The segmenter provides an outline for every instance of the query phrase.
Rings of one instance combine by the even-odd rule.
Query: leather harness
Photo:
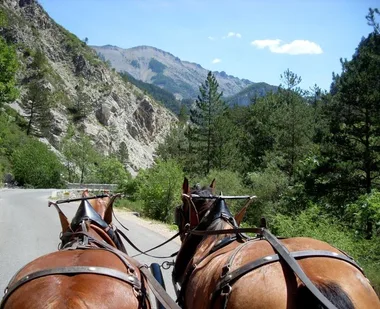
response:
[[[323,305],[326,309],[337,309],[337,307],[328,300],[310,280],[297,262],[300,259],[319,257],[331,258],[343,261],[352,265],[364,274],[362,269],[353,259],[344,252],[340,250],[342,254],[334,252],[322,250],[312,250],[289,252],[287,249],[265,226],[260,228],[238,228],[235,223],[233,228],[224,230],[198,230],[196,227],[185,232],[189,235],[205,236],[214,235],[221,235],[232,234],[237,236],[228,236],[220,240],[201,260],[202,261],[212,253],[226,246],[234,241],[243,240],[242,244],[235,248],[222,268],[222,273],[214,291],[211,296],[211,308],[219,296],[221,299],[221,308],[227,308],[229,296],[232,291],[232,284],[246,274],[262,266],[276,262],[283,261],[288,265],[309,290]],[[232,271],[230,270],[235,258],[240,251],[254,240],[266,239],[277,253],[275,254],[263,257],[248,263]],[[178,303],[183,304],[184,291],[192,273],[196,269],[197,265],[191,265],[186,274],[178,296]],[[225,213],[220,214],[211,220],[222,219],[230,223],[234,223],[233,217],[229,214]],[[177,207],[176,212],[177,223],[179,224],[184,217],[181,212],[181,208]],[[250,238],[243,234],[248,232],[257,234],[256,238]],[[184,195],[191,201],[191,197]],[[224,199],[219,196],[218,200]]]

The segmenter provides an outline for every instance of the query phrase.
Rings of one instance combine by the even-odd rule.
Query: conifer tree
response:
[[[190,111],[190,129],[192,138],[191,142],[193,146],[192,150],[200,161],[201,167],[201,173],[208,174],[211,168],[218,166],[216,157],[222,147],[223,147],[224,141],[218,139],[218,133],[222,128],[224,124],[221,120],[228,108],[225,102],[221,98],[223,93],[218,91],[219,84],[210,70],[205,81],[199,88],[200,94],[195,102],[195,106]]]

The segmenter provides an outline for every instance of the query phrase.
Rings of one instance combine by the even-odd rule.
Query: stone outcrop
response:
[[[128,148],[130,167],[134,171],[151,166],[153,162],[155,148],[163,139],[170,129],[171,124],[177,120],[175,116],[161,105],[143,94],[141,90],[121,79],[118,73],[109,68],[103,61],[98,58],[96,52],[75,36],[53,21],[35,0],[1,0],[0,9],[4,11],[8,17],[9,22],[7,26],[0,30],[0,34],[9,42],[17,43],[17,51],[21,68],[18,78],[23,84],[21,88],[21,94],[25,93],[24,88],[28,80],[28,66],[33,58],[33,53],[40,49],[46,57],[48,66],[47,80],[51,94],[55,97],[55,106],[50,111],[52,116],[50,132],[47,138],[49,143],[57,148],[73,118],[73,106],[80,104],[84,105],[85,117],[75,125],[84,129],[85,133],[90,136],[97,148],[105,153],[109,151],[109,141],[112,135],[112,150],[116,152],[121,142],[125,142]],[[22,105],[20,100],[10,105],[22,113]]]

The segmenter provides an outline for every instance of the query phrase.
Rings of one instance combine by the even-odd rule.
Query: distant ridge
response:
[[[208,70],[196,63],[182,60],[170,53],[151,46],[140,46],[124,49],[111,45],[91,46],[103,59],[108,60],[115,69],[120,72],[126,72],[135,78],[144,82],[153,84],[162,88],[174,94],[177,99],[196,98],[198,94],[200,85],[206,78]],[[246,79],[242,79],[229,75],[225,72],[219,72],[215,71],[213,72],[217,79],[221,90],[225,96],[231,96],[246,88],[248,86],[254,83]]]

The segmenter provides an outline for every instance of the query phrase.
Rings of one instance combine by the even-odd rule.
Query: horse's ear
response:
[[[117,194],[112,196],[107,205],[106,208],[104,216],[104,220],[107,224],[111,224],[112,220],[113,210],[113,205],[116,198],[122,196],[119,194]]]
[[[234,216],[236,222],[239,227],[245,215],[247,210],[247,206],[243,207],[239,212],[239,213]]]
[[[254,198],[256,198],[256,196],[251,196],[245,205],[239,212],[239,213],[234,216],[236,222],[239,227],[245,215],[249,205],[251,204]]]
[[[182,192],[183,194],[187,194],[187,196],[190,192],[189,182],[187,178],[185,177],[184,176],[184,180],[182,188]]]
[[[82,197],[88,197],[89,195],[89,191],[90,190],[86,189],[82,192]]]
[[[215,178],[214,178],[211,183],[210,185],[211,191],[213,195],[215,194],[215,190],[216,186],[215,185]]]

